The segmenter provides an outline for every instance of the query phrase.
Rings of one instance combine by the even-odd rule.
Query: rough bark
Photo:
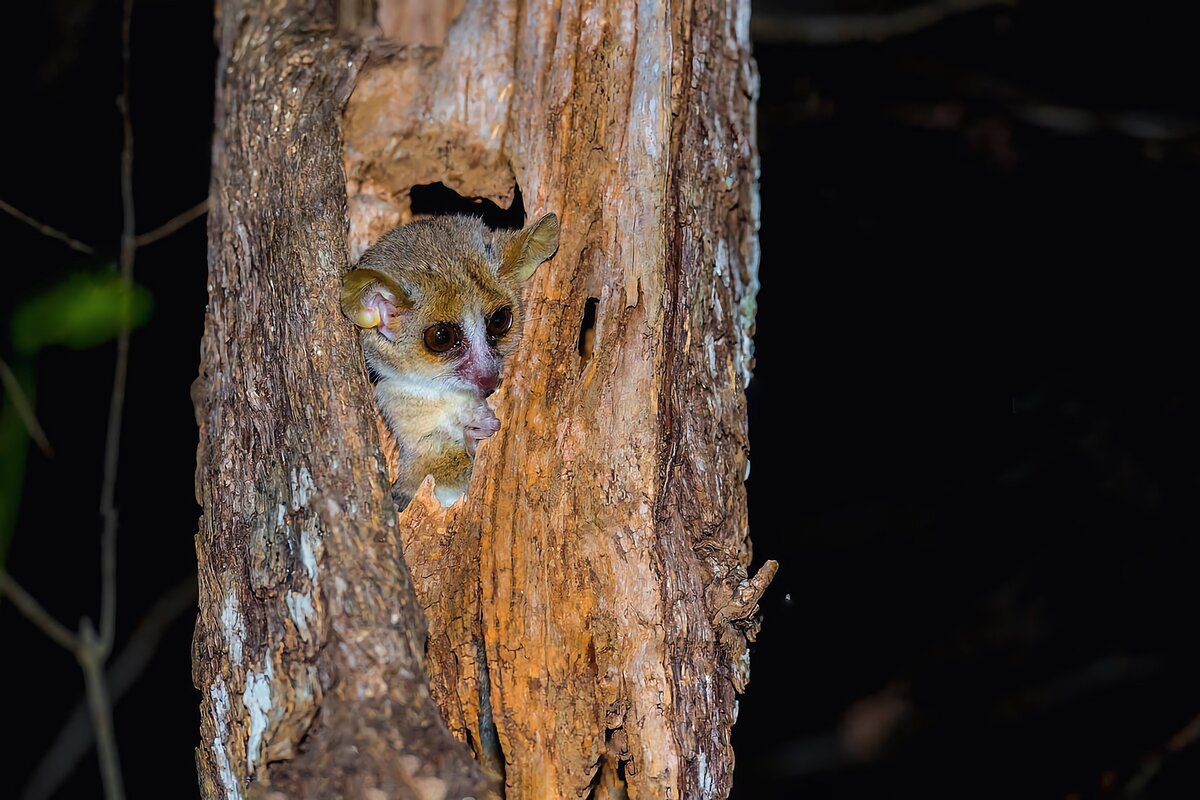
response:
[[[750,371],[757,270],[757,172],[752,115],[757,79],[749,53],[747,0],[572,3],[467,0],[416,29],[394,20],[420,17],[420,3],[405,0],[376,9],[390,37],[358,52],[341,45],[317,13],[298,2],[271,15],[252,3],[225,3],[222,13],[213,214],[210,218],[210,302],[202,357],[198,493],[205,510],[198,542],[202,592],[194,678],[204,697],[198,760],[205,796],[235,796],[249,779],[287,796],[486,796],[488,779],[463,747],[504,778],[508,798],[710,798],[728,795],[734,762],[729,737],[746,677],[757,603],[775,565],[750,579],[744,479],[749,469],[744,387]],[[518,186],[530,216],[556,210],[563,224],[560,251],[530,280],[525,341],[494,401],[502,431],[481,445],[470,490],[462,502],[444,511],[426,486],[397,521],[391,512],[368,384],[351,327],[336,310],[339,275],[377,234],[411,215],[411,187],[440,181],[466,196],[511,203]],[[338,128],[339,101],[352,93]]]
[[[196,491],[204,511],[197,540],[201,596],[194,646],[194,681],[202,694],[198,769],[203,796],[232,798],[272,792],[284,797],[492,797],[494,784],[447,731],[429,693],[423,667],[425,626],[396,542],[396,529],[373,413],[363,398],[367,380],[356,335],[339,315],[338,285],[347,265],[345,184],[337,113],[358,63],[316,10],[303,3],[265,4],[231,1],[218,8],[220,55],[210,241],[209,303],[196,394],[200,439]]]

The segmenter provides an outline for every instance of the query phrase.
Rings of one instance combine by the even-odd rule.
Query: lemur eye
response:
[[[438,323],[426,329],[424,333],[424,344],[430,351],[438,354],[447,352],[459,344],[461,336],[457,327],[448,323]]]
[[[512,323],[512,312],[511,307],[506,305],[501,307],[492,313],[487,320],[487,335],[491,338],[498,338],[504,335],[510,330]]]

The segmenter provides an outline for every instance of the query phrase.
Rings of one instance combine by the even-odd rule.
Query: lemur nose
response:
[[[478,380],[478,386],[484,398],[489,396],[495,392],[500,383],[499,375],[483,375]]]

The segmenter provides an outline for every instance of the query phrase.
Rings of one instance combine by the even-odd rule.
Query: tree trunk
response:
[[[748,447],[743,387],[750,376],[757,265],[757,171],[752,118],[757,79],[748,51],[748,2],[741,0],[630,3],[454,2],[440,16],[418,0],[379,2],[375,15],[388,37],[355,49],[309,4],[296,1],[276,13],[248,0],[222,3],[208,310],[198,390],[201,603],[194,678],[203,695],[199,771],[205,797],[277,792],[280,796],[485,797],[502,789],[512,798],[725,797],[734,767],[729,735],[745,680],[758,599],[775,569],[772,562],[750,580],[745,494]],[[530,280],[525,338],[494,402],[501,432],[482,443],[464,501],[444,511],[426,486],[398,519],[391,509],[370,390],[353,326],[337,310],[340,275],[377,234],[412,215],[411,188],[436,182],[508,205],[519,191],[529,215],[556,210],[563,224],[559,253]]]

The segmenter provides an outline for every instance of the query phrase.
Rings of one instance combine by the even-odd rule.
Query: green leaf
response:
[[[78,349],[92,347],[114,338],[124,324],[136,329],[148,320],[154,303],[149,291],[140,285],[126,286],[114,271],[74,273],[58,284],[23,302],[13,313],[11,330],[14,350],[23,354],[31,354],[48,345],[61,345]]]

